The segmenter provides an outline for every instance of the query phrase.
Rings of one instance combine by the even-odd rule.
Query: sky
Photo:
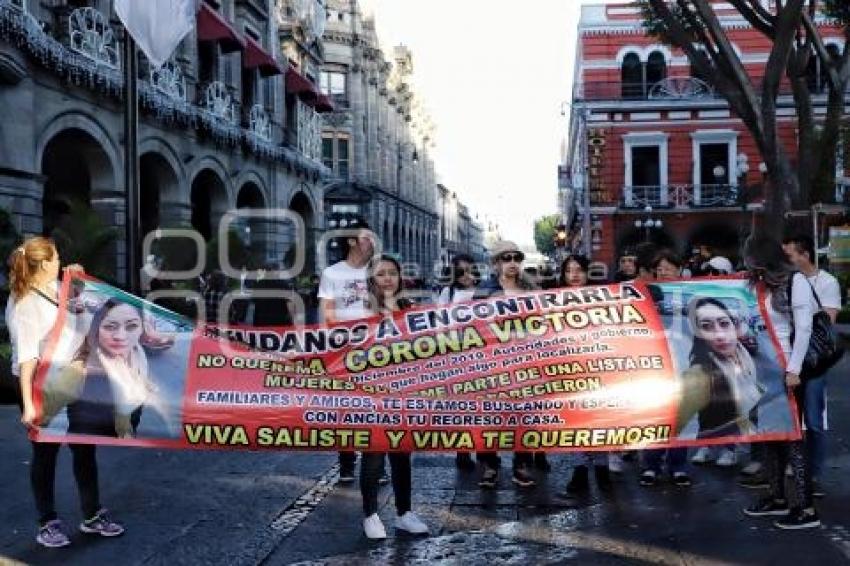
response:
[[[387,57],[391,57],[391,47],[402,42],[412,50],[415,86],[437,126],[437,145],[434,155],[439,181],[455,192],[481,219],[486,215],[499,223],[503,236],[525,246],[533,243],[533,219],[556,212],[557,174],[561,146],[567,124],[561,113],[561,102],[570,99],[580,0],[529,0],[521,3],[510,0],[359,0],[363,8],[374,12],[378,34]]]

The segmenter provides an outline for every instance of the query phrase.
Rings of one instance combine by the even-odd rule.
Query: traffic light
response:
[[[567,229],[565,225],[562,224],[557,226],[554,236],[554,242],[556,247],[565,247],[567,243],[568,234]]]

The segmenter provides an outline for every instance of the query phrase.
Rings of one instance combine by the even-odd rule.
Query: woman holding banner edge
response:
[[[37,425],[37,416],[33,400],[33,381],[45,341],[59,314],[58,293],[58,277],[60,269],[60,258],[54,242],[44,237],[33,237],[26,240],[12,252],[9,262],[11,292],[5,313],[12,349],[12,373],[20,378],[22,397],[22,423],[28,427]],[[67,546],[70,541],[55,510],[55,469],[60,445],[55,443],[33,443],[33,455],[30,470],[32,488],[39,516],[39,528],[36,538],[38,544],[51,548]],[[78,528],[85,533],[113,537],[123,534],[124,528],[110,518],[108,511],[100,505],[95,445],[70,444],[73,460],[74,473],[80,495],[84,519]],[[69,266],[69,270],[83,270],[78,266]]]
[[[386,530],[378,514],[378,497],[379,481],[384,472],[384,458],[388,457],[391,469],[391,478],[397,515],[395,526],[399,529],[415,535],[426,535],[429,531],[428,526],[411,511],[411,454],[407,452],[392,452],[388,454],[377,452],[363,452],[361,461],[360,484],[364,513],[363,526],[365,535],[370,539],[383,539],[387,537]],[[372,313],[390,318],[394,313],[410,307],[410,302],[402,297],[401,265],[392,257],[384,255],[373,259],[367,283]]]
[[[796,399],[799,422],[804,411],[806,376],[802,374],[803,364],[811,337],[814,316],[819,308],[812,287],[804,275],[793,270],[779,242],[769,237],[752,236],[745,244],[744,257],[750,281],[753,286],[760,284],[765,285],[767,296],[766,309],[785,358],[785,385]],[[766,467],[771,495],[759,500],[743,511],[750,517],[772,516],[780,518],[773,524],[780,529],[805,529],[821,526],[813,501],[811,469],[807,461],[803,439],[797,441],[765,442]],[[791,469],[794,506],[790,507],[785,491],[785,470],[788,465]]]

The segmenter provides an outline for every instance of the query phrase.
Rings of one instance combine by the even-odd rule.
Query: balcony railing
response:
[[[627,209],[642,209],[648,206],[656,208],[689,209],[707,207],[732,207],[740,205],[738,186],[724,185],[697,185],[675,184],[674,185],[638,186],[625,186],[621,206]]]
[[[690,102],[722,100],[722,96],[712,87],[699,79],[692,77],[669,77],[657,83],[624,83],[620,81],[593,81],[576,84],[573,95],[575,100],[590,101],[623,101]],[[826,83],[819,84],[810,84],[810,91],[816,96],[829,94]],[[784,81],[780,86],[779,96],[793,96],[791,85]],[[757,92],[761,87],[756,83]]]

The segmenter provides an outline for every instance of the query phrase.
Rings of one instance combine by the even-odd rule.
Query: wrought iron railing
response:
[[[642,209],[648,206],[659,208],[687,209],[705,207],[732,207],[740,204],[738,187],[730,185],[704,185],[673,184],[669,185],[639,186],[624,186],[621,207],[628,209]]]
[[[685,102],[721,100],[722,96],[712,87],[700,79],[692,77],[669,77],[656,83],[624,83],[620,81],[589,81],[575,84],[573,98],[578,101],[622,101],[631,100],[635,101],[676,102]],[[810,91],[816,96],[828,94],[828,85],[824,82],[810,84]],[[780,86],[779,96],[793,96],[791,85],[784,81]],[[755,84],[757,92],[761,85]],[[847,93],[850,94],[850,86]]]
[[[68,35],[61,42],[46,31],[43,24],[27,11],[25,3],[11,0],[0,0],[0,40],[15,46],[28,56],[33,63],[51,72],[64,82],[94,91],[114,99],[121,99],[124,95],[124,78],[120,68],[121,60],[116,38],[107,19],[94,13],[91,8],[82,8],[80,12],[72,11],[68,24]],[[242,128],[235,119],[239,111],[238,103],[232,102],[232,115],[227,109],[225,92],[218,88],[211,99],[206,97],[205,85],[198,85],[198,104],[191,102],[180,67],[172,62],[139,82],[139,102],[142,110],[165,124],[204,129],[217,143],[237,145],[245,141],[248,147],[257,157],[290,163],[305,171],[311,171],[326,177],[332,175],[314,151],[309,155],[283,148],[271,141],[266,141],[250,135],[248,128]]]

